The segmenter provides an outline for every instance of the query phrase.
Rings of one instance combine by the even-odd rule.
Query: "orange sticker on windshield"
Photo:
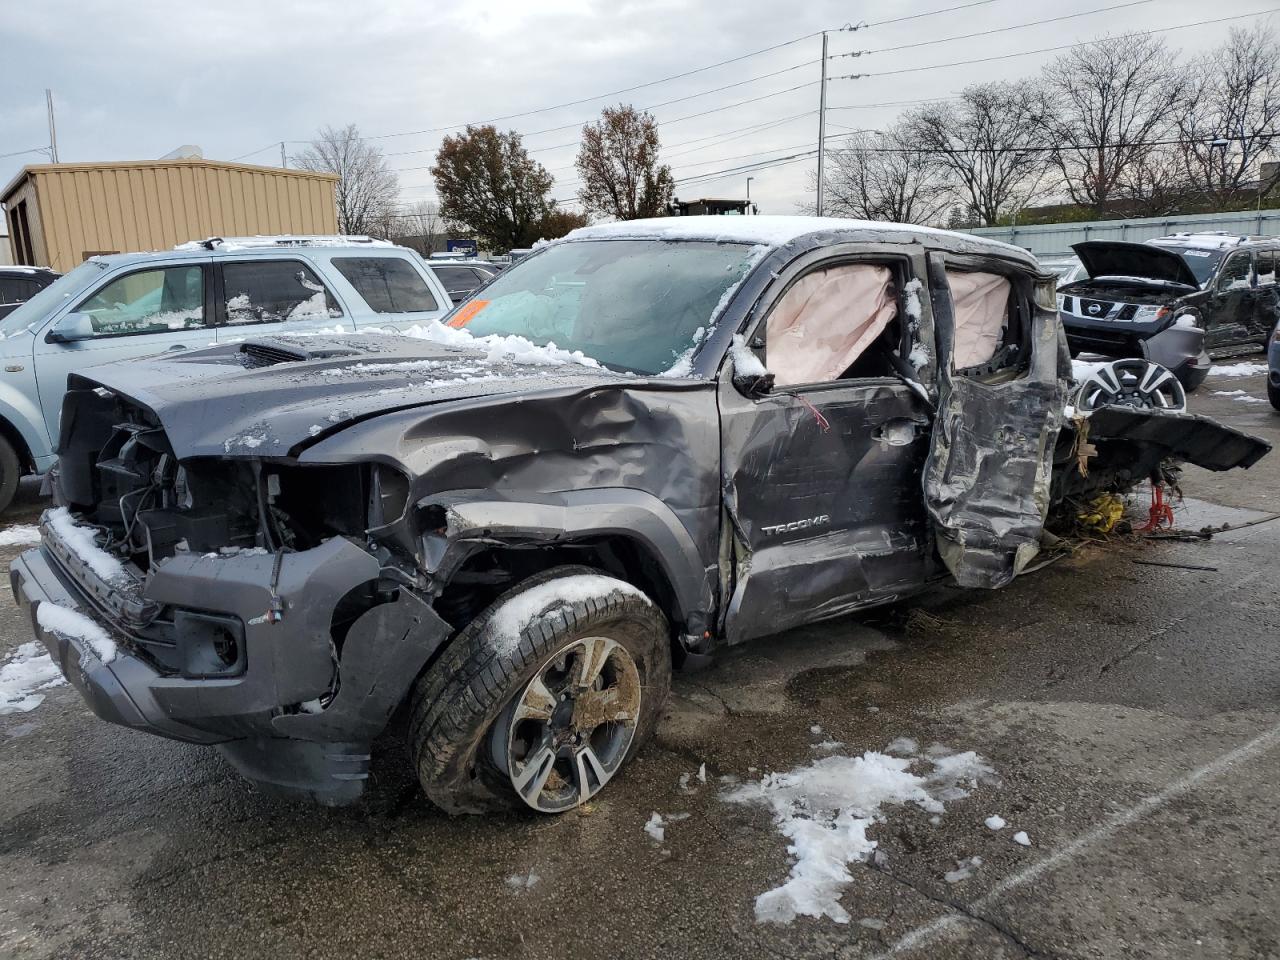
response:
[[[471,320],[489,304],[489,300],[473,300],[463,306],[453,318],[448,321],[448,326],[458,329],[465,327]]]

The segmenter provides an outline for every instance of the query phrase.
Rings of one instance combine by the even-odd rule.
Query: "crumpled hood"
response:
[[[1091,279],[1101,276],[1132,277],[1180,284],[1196,290],[1199,285],[1194,274],[1184,260],[1175,252],[1148,243],[1097,240],[1073,244],[1072,249],[1081,261]]]
[[[81,376],[137,401],[158,416],[177,456],[294,456],[301,448],[348,425],[372,416],[417,406],[469,398],[634,382],[632,377],[571,361],[553,365],[512,361],[481,349],[451,347],[412,337],[380,334],[259,338],[173,357],[168,354],[88,369]]]

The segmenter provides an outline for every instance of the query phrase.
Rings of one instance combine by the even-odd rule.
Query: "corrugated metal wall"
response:
[[[36,261],[66,272],[92,254],[169,249],[181,242],[213,236],[244,236],[260,234],[336,234],[335,179],[333,175],[195,160],[102,164],[32,165],[4,199],[8,208],[26,197]]]
[[[1071,244],[1087,240],[1109,240],[1142,241],[1181,232],[1200,232],[1223,231],[1233,234],[1272,236],[1280,234],[1280,209],[1169,217],[1005,227],[975,228],[967,232],[1024,247],[1039,257],[1071,255]]]

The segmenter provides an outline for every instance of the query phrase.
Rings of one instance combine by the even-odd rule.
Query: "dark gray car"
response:
[[[43,544],[13,563],[13,587],[40,637],[97,714],[115,723],[218,748],[251,780],[334,804],[355,800],[364,786],[372,744],[397,709],[406,708],[416,768],[426,794],[450,812],[511,806],[561,812],[597,794],[654,729],[674,666],[701,664],[719,647],[900,599],[943,577],[985,589],[1007,584],[1036,554],[1050,503],[1163,476],[1177,458],[1220,470],[1254,463],[1269,447],[1201,417],[1114,406],[1094,413],[1084,451],[1064,413],[1070,368],[1048,276],[1017,248],[939,231],[812,218],[710,218],[619,224],[579,231],[515,264],[422,341],[396,336],[274,337],[96,370],[71,379],[54,482],[61,506],[43,518]]]

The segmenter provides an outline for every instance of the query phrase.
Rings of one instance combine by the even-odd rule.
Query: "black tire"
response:
[[[621,764],[625,766],[654,731],[671,683],[670,629],[659,607],[637,595],[629,584],[608,578],[618,585],[583,601],[554,600],[523,624],[517,643],[499,644],[492,624],[496,612],[507,602],[539,584],[577,574],[605,575],[588,567],[562,566],[535,575],[505,593],[456,636],[435,663],[417,680],[410,695],[409,746],[422,788],[432,803],[452,814],[528,808],[493,759],[490,732],[505,710],[552,657],[583,637],[606,635],[625,647],[636,663],[643,696],[633,739]]]
[[[6,510],[12,502],[16,494],[22,470],[18,456],[12,445],[4,437],[0,436],[0,511]]]
[[[1280,387],[1274,384],[1269,382],[1267,386],[1268,398],[1271,404],[1276,411],[1280,412]]]

